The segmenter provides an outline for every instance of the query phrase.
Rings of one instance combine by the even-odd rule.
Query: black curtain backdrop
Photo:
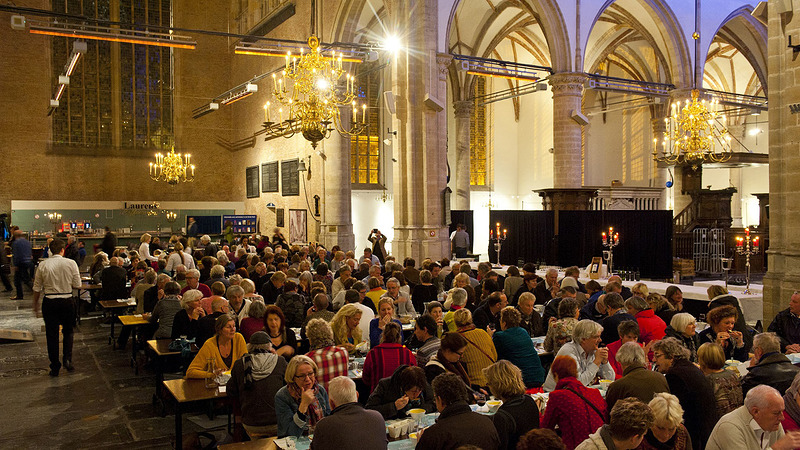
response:
[[[490,215],[490,223],[491,229],[496,229],[495,224],[499,222],[501,230],[508,230],[507,237],[502,246],[500,256],[500,263],[507,265],[517,265],[520,259],[526,262],[543,262],[547,264],[556,264],[554,256],[554,211],[547,211],[491,210]],[[492,239],[489,243],[488,255],[491,262],[497,263],[497,254],[494,247],[494,243]],[[489,230],[480,230],[484,233]]]
[[[473,252],[474,239],[475,233],[473,228],[474,224],[473,214],[473,210],[451,210],[451,221],[449,228],[448,238],[456,230],[458,223],[464,224],[466,228],[465,230],[469,236],[469,242],[468,253],[472,254]]]
[[[605,211],[559,211],[558,265],[564,267],[575,265],[582,267],[588,265],[592,258],[603,254],[601,233],[611,226],[620,234],[620,245],[614,248],[613,269],[639,270],[642,278],[670,278],[672,274],[672,211],[629,211],[607,210]]]

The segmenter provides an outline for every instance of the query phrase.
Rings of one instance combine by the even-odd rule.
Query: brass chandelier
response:
[[[343,135],[358,135],[366,130],[366,104],[362,104],[359,111],[356,101],[355,77],[345,73],[342,66],[343,54],[334,52],[325,55],[320,46],[318,38],[312,34],[308,41],[310,50],[306,53],[302,48],[299,56],[286,52],[285,65],[280,77],[273,73],[274,96],[279,103],[278,113],[276,122],[269,102],[264,106],[265,112],[264,126],[269,137],[282,135],[288,138],[300,132],[316,149],[318,142],[329,137],[333,129]],[[352,108],[352,115],[346,124],[342,119],[340,108]],[[345,82],[343,86],[338,83],[344,77]]]
[[[653,155],[655,161],[673,165],[690,165],[696,170],[701,164],[709,162],[718,163],[727,161],[732,157],[731,144],[731,137],[725,125],[726,119],[725,115],[716,112],[718,100],[699,100],[699,89],[693,89],[691,102],[687,99],[681,108],[680,102],[676,102],[671,105],[671,115],[664,119],[666,129],[660,142],[658,138],[653,139],[654,144]]]
[[[151,180],[157,181],[166,181],[170,186],[174,186],[180,182],[189,182],[193,181],[195,174],[195,165],[191,163],[191,154],[176,154],[173,146],[170,152],[165,155],[158,153],[155,156],[155,162],[149,162]]]
[[[687,99],[681,109],[680,102],[672,103],[670,116],[665,119],[665,129],[661,143],[656,136],[653,140],[653,157],[654,161],[671,165],[690,165],[695,171],[704,163],[719,163],[727,161],[732,157],[731,138],[727,129],[725,115],[717,112],[718,100],[700,100],[700,91],[698,87],[699,69],[698,51],[700,44],[699,37],[700,22],[699,14],[700,0],[695,0],[695,31],[692,36],[695,43],[694,55],[693,88],[691,92],[691,102]]]

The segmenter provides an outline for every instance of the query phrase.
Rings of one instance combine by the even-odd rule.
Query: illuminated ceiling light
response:
[[[29,21],[29,32],[35,34],[55,36],[136,44],[188,49],[195,49],[198,44],[189,37],[175,35],[171,33],[160,33],[120,28],[114,28],[82,24],[80,25]]]
[[[244,88],[235,92],[229,93],[231,94],[219,102],[224,105],[229,105],[249,96],[258,91],[258,85],[251,83],[247,83]]]
[[[487,71],[475,70],[468,70],[466,73],[476,75],[513,80],[528,81],[538,81],[542,78],[534,75],[530,76],[522,75],[511,75],[500,73]]]
[[[653,139],[653,158],[656,162],[671,165],[690,165],[695,171],[704,163],[720,163],[728,161],[732,157],[731,137],[727,130],[725,114],[717,114],[718,100],[699,100],[700,94],[697,76],[694,77],[694,88],[691,92],[691,102],[687,99],[681,108],[680,103],[676,102],[671,105],[671,113],[665,120],[666,130],[660,143],[657,137]],[[699,72],[699,62],[697,56],[697,46],[695,46],[695,74]],[[699,31],[695,31],[691,37],[696,41],[700,38]],[[699,7],[699,0],[695,3],[695,18],[697,18]]]
[[[201,106],[197,108],[192,111],[192,118],[196,119],[219,109],[219,103],[211,102]]]
[[[48,116],[52,114],[55,109],[60,106],[60,99],[65,91],[66,86],[70,85],[70,76],[73,73],[80,58],[87,50],[87,44],[83,41],[73,41],[73,49],[65,66],[62,74],[58,76],[58,85],[55,96],[50,101],[50,108],[48,112]]]
[[[155,156],[155,162],[149,162],[149,173],[152,180],[157,181],[166,181],[170,186],[174,186],[181,182],[192,182],[195,176],[195,165],[191,163],[191,154],[176,154],[173,146],[171,150],[166,156],[158,152]]]
[[[396,53],[402,50],[402,44],[400,40],[397,36],[393,35],[388,35],[383,42],[383,49],[392,53]]]
[[[287,47],[283,46],[269,47],[260,47],[251,43],[240,43],[235,46],[234,53],[241,55],[269,56],[276,57],[285,57],[288,52],[295,55],[300,53],[300,47]],[[341,50],[338,54],[342,56],[342,61],[356,63],[368,62],[377,59],[377,55],[372,52],[364,50]],[[323,55],[322,58],[327,60],[334,58],[331,56]],[[338,60],[338,56],[335,58]]]
[[[276,73],[272,74],[274,90],[273,94],[278,102],[278,121],[272,121],[269,103],[264,107],[265,119],[264,125],[268,138],[279,136],[290,137],[300,132],[316,149],[318,142],[329,137],[334,129],[342,135],[358,135],[366,130],[367,105],[363,104],[359,112],[356,102],[358,96],[354,76],[345,73],[342,64],[344,59],[342,54],[333,53],[327,54],[320,48],[318,38],[312,34],[308,41],[309,52],[302,48],[299,55],[288,52],[284,55],[285,65],[279,78]],[[352,114],[348,123],[343,123],[340,108],[352,108]],[[287,113],[284,120],[284,107]],[[344,81],[340,86],[339,80]]]

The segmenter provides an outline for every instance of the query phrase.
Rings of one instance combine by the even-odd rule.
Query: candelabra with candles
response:
[[[736,239],[736,252],[740,255],[744,255],[746,258],[746,288],[743,293],[746,294],[752,294],[749,288],[750,284],[750,257],[759,253],[759,237],[755,236],[751,239],[749,228],[745,228],[745,237],[737,236]]]
[[[61,223],[62,217],[61,213],[53,212],[51,213],[47,213],[46,215],[51,224],[53,224],[54,228],[54,232],[59,232],[58,225]]]
[[[602,240],[603,246],[609,250],[604,250],[604,256],[607,262],[608,270],[608,274],[610,277],[613,273],[613,248],[619,245],[619,233],[613,231],[613,227],[609,227],[608,233],[602,231]]]
[[[173,223],[175,222],[177,218],[177,214],[174,212],[170,211],[165,214],[166,219],[169,223]]]
[[[507,236],[507,229],[503,229],[501,234],[500,224],[498,221],[496,224],[496,234],[494,230],[490,229],[490,241],[493,240],[495,241],[494,246],[497,256],[497,265],[500,266],[500,252],[502,247],[502,243],[506,240]]]

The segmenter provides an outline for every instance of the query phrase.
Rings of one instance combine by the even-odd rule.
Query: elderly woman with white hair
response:
[[[256,292],[256,288],[255,284],[252,279],[247,278],[243,278],[240,283],[240,285],[244,291],[244,298],[253,301],[259,301],[264,304],[264,298]]]
[[[668,327],[665,331],[667,337],[673,337],[679,340],[690,352],[689,361],[697,363],[697,350],[700,345],[700,338],[696,331],[696,321],[695,317],[688,313],[682,312],[673,315]]]
[[[176,339],[184,336],[188,339],[196,338],[199,330],[199,319],[205,316],[205,312],[200,304],[200,300],[204,297],[200,291],[192,289],[184,292],[180,300],[182,309],[176,313],[172,323],[171,338]]]
[[[569,356],[577,362],[578,369],[576,378],[585,385],[590,385],[597,375],[604,379],[614,380],[615,372],[608,360],[608,348],[598,348],[601,338],[602,326],[593,320],[586,319],[578,322],[573,333],[573,340],[563,345],[556,356]],[[556,382],[550,370],[543,386],[546,393],[551,391],[556,387]]]
[[[638,449],[647,450],[689,450],[693,448],[690,436],[683,423],[683,410],[677,397],[668,393],[657,393],[648,404],[654,416],[654,420],[651,424]]]
[[[465,307],[467,302],[468,295],[465,289],[455,287],[450,290],[444,305],[445,309],[449,310],[444,316],[443,320],[447,328],[447,331],[452,332],[456,331],[457,327],[454,321],[454,316],[455,312]]]

